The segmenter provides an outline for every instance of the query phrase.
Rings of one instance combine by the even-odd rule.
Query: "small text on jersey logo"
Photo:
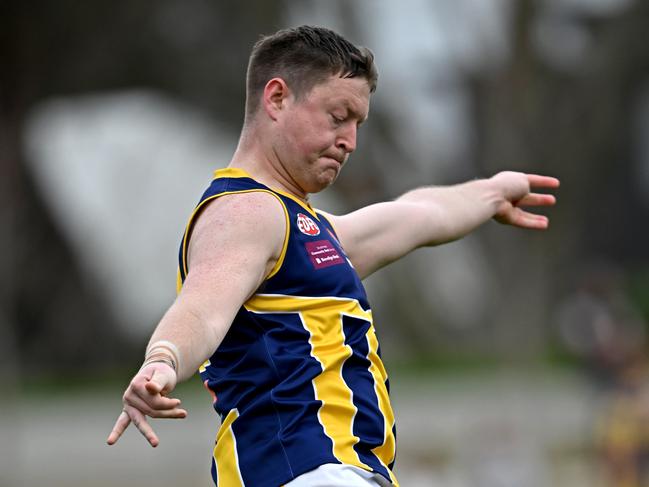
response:
[[[297,213],[297,225],[300,231],[305,234],[311,236],[315,236],[320,234],[320,230],[318,226],[315,221],[309,217],[301,213]]]

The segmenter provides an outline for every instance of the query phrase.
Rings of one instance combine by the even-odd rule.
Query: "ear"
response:
[[[281,111],[285,108],[287,99],[290,95],[290,91],[285,81],[280,78],[273,78],[265,85],[262,97],[262,104],[266,113],[273,120],[277,120]]]

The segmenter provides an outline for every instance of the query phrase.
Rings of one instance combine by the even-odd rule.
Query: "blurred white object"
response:
[[[134,336],[141,337],[149,333],[175,295],[176,268],[178,245],[187,219],[200,194],[210,181],[214,169],[227,165],[236,142],[235,135],[227,133],[204,114],[158,93],[147,91],[132,91],[54,99],[40,104],[28,119],[25,142],[33,175],[54,217],[90,276],[89,285],[97,284],[112,303],[112,308],[119,322],[125,324]]]

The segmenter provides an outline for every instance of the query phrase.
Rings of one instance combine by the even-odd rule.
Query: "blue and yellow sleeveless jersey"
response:
[[[391,470],[395,457],[395,436],[394,417],[388,395],[389,386],[372,320],[372,315],[363,286],[337,239],[335,230],[325,217],[292,195],[271,189],[257,182],[241,169],[228,168],[216,171],[214,180],[202,197],[187,226],[180,250],[179,287],[187,274],[187,245],[192,226],[203,205],[219,196],[256,191],[270,193],[278,199],[285,211],[287,231],[280,259],[260,288],[241,308],[219,348],[200,369],[201,379],[212,394],[215,409],[222,421],[213,452],[212,475],[218,487],[260,487],[279,486],[325,463],[343,463],[378,473],[398,485]]]

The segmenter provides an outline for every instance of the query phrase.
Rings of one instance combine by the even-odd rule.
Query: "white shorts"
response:
[[[299,476],[288,483],[284,487],[386,487],[391,487],[394,485],[380,474],[373,473],[354,466],[339,464],[325,464],[313,470]]]

